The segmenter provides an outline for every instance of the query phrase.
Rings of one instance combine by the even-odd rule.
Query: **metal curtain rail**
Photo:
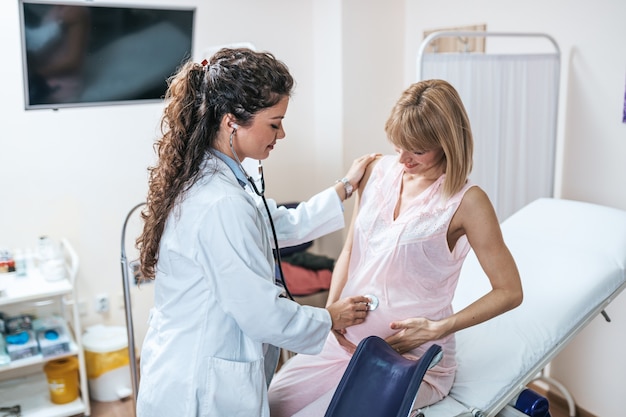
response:
[[[560,60],[561,53],[558,44],[552,36],[542,33],[532,33],[500,32],[478,31],[438,31],[430,34],[423,40],[418,51],[417,62],[418,80],[422,80],[423,66],[423,57],[425,50],[433,40],[443,37],[517,37],[521,38],[525,37],[540,38],[545,38],[552,44]]]

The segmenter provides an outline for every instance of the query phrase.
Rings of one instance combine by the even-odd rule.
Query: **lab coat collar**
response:
[[[211,149],[212,153],[217,157],[223,161],[231,170],[235,176],[242,188],[245,188],[248,182],[248,180],[245,174],[238,163],[233,159],[227,155],[215,149]]]

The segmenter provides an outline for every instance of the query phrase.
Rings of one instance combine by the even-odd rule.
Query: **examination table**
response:
[[[489,321],[457,333],[457,349],[458,371],[451,393],[440,402],[422,410],[426,417],[445,417],[478,415],[507,417],[524,415],[512,407],[518,395],[532,381],[543,376],[542,370],[591,320],[601,314],[605,315],[604,308],[624,289],[626,257],[626,211],[588,203],[561,199],[541,198],[529,204],[504,221],[502,227],[504,238],[518,265],[524,290],[524,300],[521,306]],[[489,283],[474,254],[470,252],[463,267],[453,305],[457,311],[489,291]],[[573,413],[573,401],[565,386],[559,382],[552,380],[563,392]]]

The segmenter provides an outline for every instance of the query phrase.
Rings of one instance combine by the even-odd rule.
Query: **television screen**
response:
[[[95,4],[91,2],[57,2],[30,0],[20,0],[20,6],[25,102],[26,109],[34,109],[152,102],[162,100],[167,87],[167,80],[183,62],[192,56],[194,8],[150,7],[107,4]]]

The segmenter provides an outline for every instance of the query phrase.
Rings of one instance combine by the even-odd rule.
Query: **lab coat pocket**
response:
[[[202,412],[202,416],[224,416],[235,417],[268,416],[268,410],[263,359],[250,362],[238,362],[215,358],[209,358],[206,376],[207,380],[207,397],[206,412]]]
[[[149,313],[147,334],[143,344],[141,355],[141,365],[148,364],[152,366],[158,361],[159,355],[161,352],[160,333],[159,335],[160,325],[160,314],[155,308],[151,308]]]

